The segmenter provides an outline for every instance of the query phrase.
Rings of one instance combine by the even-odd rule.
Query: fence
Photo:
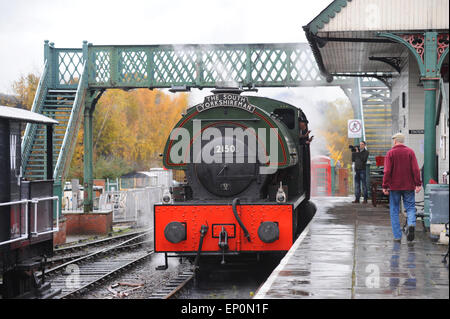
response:
[[[107,191],[100,195],[99,202],[99,210],[112,210],[113,216],[113,222],[131,222],[129,221],[137,222],[138,226],[151,226],[153,223],[153,212],[154,204],[161,202],[161,198],[163,190],[163,187],[148,187],[140,189],[132,189],[124,191]]]

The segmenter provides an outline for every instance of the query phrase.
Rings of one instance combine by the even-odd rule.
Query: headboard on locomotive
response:
[[[41,156],[43,160],[52,159],[52,137],[53,125],[59,122],[42,115],[22,109],[0,106],[0,272],[3,276],[3,297],[13,297],[26,293],[23,289],[27,284],[23,285],[19,281],[16,270],[18,265],[34,264],[30,261],[43,255],[52,255],[53,247],[53,234],[55,230],[53,222],[53,203],[56,199],[53,195],[53,181],[51,177],[52,169],[45,180],[38,180],[28,181],[23,178],[21,146],[21,132],[25,127],[26,123],[32,123],[38,125],[46,125],[48,149]]]

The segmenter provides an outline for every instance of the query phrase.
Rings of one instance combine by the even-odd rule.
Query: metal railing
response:
[[[163,190],[163,187],[148,187],[140,189],[132,189],[125,191],[108,191],[102,194],[99,199],[99,210],[112,210],[113,216],[113,222],[127,222],[132,221],[144,224],[150,224],[153,217],[153,208],[155,203],[160,203]]]
[[[48,87],[49,71],[49,65],[48,61],[45,61],[44,69],[41,77],[38,84],[35,96],[33,102],[31,112],[41,113],[42,108],[47,91]],[[21,146],[22,162],[24,173],[27,166],[29,155],[30,154],[37,127],[38,124],[27,123],[24,135]]]
[[[264,87],[309,86],[352,84],[355,80],[339,76],[333,83],[328,83],[320,73],[309,45],[305,43],[277,43],[275,44],[230,44],[186,45],[145,45],[141,46],[127,45],[117,45],[107,46],[90,44],[88,48],[88,56],[89,88],[133,87],[137,88],[211,87],[229,85],[255,86]]]
[[[20,237],[15,238],[0,242],[0,246],[20,241],[27,240],[29,237],[29,235],[36,237],[47,234],[59,231],[59,217],[57,213],[56,217],[56,227],[52,226],[51,230],[48,230],[41,232],[38,231],[37,218],[38,211],[37,206],[39,202],[51,200],[53,201],[56,200],[59,207],[59,200],[58,196],[53,196],[51,197],[36,198],[30,199],[25,199],[18,201],[14,201],[10,202],[0,203],[0,207],[18,205],[25,205],[25,221],[24,219],[25,231],[22,233],[20,229]],[[34,204],[34,231],[29,232],[28,226],[29,216],[29,211],[28,204]],[[22,214],[21,210],[19,219],[21,220]]]
[[[84,108],[84,101],[86,90],[86,85],[87,81],[86,74],[86,63],[83,66],[83,71],[81,75],[81,78],[78,84],[77,90],[74,102],[62,144],[54,170],[53,177],[55,180],[65,177],[70,161],[73,150],[73,147],[76,142],[76,138],[74,138],[74,134],[77,134],[78,130],[81,120],[81,116],[83,112]]]

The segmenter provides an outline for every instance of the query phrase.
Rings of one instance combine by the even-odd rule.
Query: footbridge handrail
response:
[[[53,177],[55,180],[60,179],[65,177],[69,166],[71,157],[76,140],[76,136],[73,134],[77,134],[84,108],[85,103],[84,103],[87,87],[87,63],[84,61],[82,69],[81,77],[79,81],[74,101],[67,128],[58,157],[54,170]]]
[[[32,106],[31,110],[32,112],[41,113],[42,108],[48,87],[49,73],[49,65],[48,60],[46,60],[44,66],[43,72],[38,84]],[[37,124],[27,123],[22,142],[21,147],[22,161],[23,171],[26,168],[33,141],[37,126]]]

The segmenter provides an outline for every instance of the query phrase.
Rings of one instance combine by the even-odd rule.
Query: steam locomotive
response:
[[[58,222],[54,228],[54,212],[58,199],[53,196],[52,163],[52,147],[53,125],[59,122],[45,116],[21,109],[4,106],[0,106],[0,276],[1,280],[0,293],[2,299],[9,298],[50,298],[59,293],[41,278],[35,274],[45,266],[45,256],[51,257],[53,253],[53,233],[58,230]],[[25,181],[22,176],[21,143],[21,132],[26,123],[32,123],[36,126],[36,134],[46,135],[46,152],[33,153],[34,161],[42,161],[47,164],[47,175],[45,180]]]
[[[163,194],[163,203],[154,207],[154,238],[155,252],[165,253],[166,264],[159,269],[167,268],[167,257],[184,256],[195,258],[196,265],[200,255],[221,256],[224,264],[226,256],[246,254],[259,257],[263,253],[288,251],[295,240],[315,214],[316,208],[310,200],[310,145],[301,140],[299,122],[308,122],[301,109],[281,101],[263,97],[242,95],[242,90],[216,89],[213,95],[205,97],[204,102],[189,108],[173,129],[166,143],[163,155],[163,164],[167,169],[184,170],[186,178],[184,183]]]

